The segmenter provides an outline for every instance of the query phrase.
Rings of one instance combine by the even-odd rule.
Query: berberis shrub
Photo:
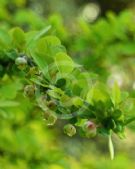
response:
[[[113,146],[111,138],[112,133],[117,134],[120,138],[124,138],[124,130],[127,125],[135,119],[131,114],[135,106],[128,107],[127,102],[134,105],[134,101],[129,96],[127,92],[121,91],[116,81],[111,88],[109,87],[98,80],[97,76],[91,72],[84,70],[83,66],[74,62],[62,44],[59,38],[53,35],[51,26],[48,26],[40,31],[34,31],[24,32],[21,28],[17,27],[13,28],[9,31],[5,31],[4,29],[0,29],[0,75],[6,82],[6,78],[5,74],[9,75],[14,80],[14,84],[12,86],[8,86],[8,90],[3,87],[1,89],[0,110],[4,112],[4,108],[17,106],[19,101],[14,97],[18,91],[24,89],[24,96],[29,98],[29,102],[31,102],[35,108],[39,107],[42,112],[43,119],[48,126],[52,126],[60,120],[66,121],[66,123],[63,127],[63,131],[70,137],[78,134],[82,137],[89,137],[87,138],[95,137],[98,133],[109,137],[109,145],[110,153],[112,160],[114,155]],[[12,92],[7,94],[7,91]],[[14,77],[18,77],[18,80]]]

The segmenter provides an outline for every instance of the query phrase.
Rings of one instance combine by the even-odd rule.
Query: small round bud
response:
[[[47,102],[47,105],[49,109],[54,110],[55,110],[56,106],[56,102],[52,100],[51,100]]]
[[[16,57],[15,64],[17,65],[19,69],[24,70],[26,68],[27,62],[26,58],[24,57],[18,57],[17,59]]]
[[[64,126],[64,133],[71,137],[76,134],[76,129],[72,124],[68,124]]]
[[[26,85],[24,89],[24,95],[31,98],[32,97],[35,95],[35,86],[33,85]]]
[[[91,121],[86,121],[88,122],[85,122],[83,126],[83,130],[85,133],[86,137],[91,138],[91,137],[95,137],[97,133],[97,128],[95,123]]]
[[[44,117],[45,122],[46,121],[48,126],[51,126],[55,124],[57,120],[57,116],[51,112],[47,111],[46,112],[45,111],[43,115]]]

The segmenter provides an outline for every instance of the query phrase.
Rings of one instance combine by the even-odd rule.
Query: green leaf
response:
[[[135,116],[131,117],[128,117],[125,121],[125,125],[126,125],[134,121],[135,121]]]
[[[83,105],[83,101],[80,97],[76,96],[77,97],[73,97],[72,100],[74,106],[79,107]]]
[[[45,77],[49,78],[48,69],[48,65],[46,59],[47,58],[43,55],[42,55],[36,51],[36,46],[35,45],[29,49],[29,51],[32,57],[39,68],[44,75]]]
[[[6,52],[7,57],[13,60],[15,60],[18,56],[18,54],[16,50],[11,50],[8,52]]]
[[[55,63],[58,69],[61,74],[62,75],[66,75],[72,72],[74,68],[74,65],[75,67],[73,60],[65,53],[61,52],[57,54],[56,53],[55,59]]]
[[[60,88],[52,87],[52,89],[48,90],[47,93],[48,95],[54,98],[59,99],[63,96],[64,92],[64,90],[63,92]]]
[[[7,32],[1,29],[0,30],[0,48],[7,47],[10,45],[11,45],[11,38]]]
[[[122,113],[119,109],[116,109],[113,113],[114,120],[115,119],[119,119],[121,117]]]
[[[117,83],[115,82],[113,87],[112,90],[112,100],[115,106],[117,106],[121,101],[121,94],[120,89]]]
[[[73,105],[72,100],[70,97],[64,94],[63,94],[60,99],[61,102],[64,107],[71,107]]]
[[[56,54],[58,52],[62,50],[63,52],[63,49],[60,49],[61,45],[61,43],[59,39],[57,37],[53,36],[47,36],[45,37],[44,37],[36,41],[30,46],[29,45],[29,49],[28,49],[31,55],[36,63],[39,67],[39,68],[42,72],[47,78],[50,78],[49,71],[49,66],[50,68],[51,69],[56,69],[56,66],[53,66],[53,58]],[[50,66],[48,65],[51,64]]]
[[[86,89],[87,88],[91,85],[91,81],[90,74],[88,72],[82,72],[78,75],[77,80],[78,78],[78,85],[82,88],[84,88],[84,85]]]
[[[43,36],[51,29],[51,25],[48,26],[44,28],[40,31],[37,31],[39,32],[35,35],[34,40],[37,40]]]
[[[36,84],[46,88],[50,86],[45,84],[44,85],[41,81],[40,83],[40,79],[39,81],[36,76],[34,79],[34,76],[33,78],[29,79]]]
[[[8,76],[5,75],[3,78],[2,86],[0,86],[0,98],[5,99],[14,99],[16,97],[17,93],[21,88],[22,90],[22,85],[19,79],[18,80],[16,79],[15,81],[11,80]],[[4,79],[5,77],[5,81]]]
[[[17,27],[15,29],[14,27],[11,31],[10,29],[11,38],[12,36],[13,45],[20,50],[23,49],[24,45],[25,47],[25,41],[26,43],[25,38],[25,34],[21,28]]]
[[[105,102],[106,102],[111,99],[110,98],[110,97],[107,91],[106,86],[101,83],[98,83],[94,85],[88,92],[86,99],[87,102],[91,103],[100,101]]]
[[[122,102],[126,100],[129,96],[129,93],[124,91],[122,91],[121,94],[121,100]]]
[[[57,37],[53,36],[46,36],[46,37],[39,39],[36,43],[36,49],[37,47],[36,51],[37,53],[45,57],[46,57],[47,62],[50,63],[53,61],[53,57],[59,52],[65,52],[65,48],[62,46],[60,41]]]
[[[135,108],[135,99],[133,98],[129,98],[125,100],[124,100],[120,106],[120,109],[127,115],[135,115],[135,110],[134,112]]]

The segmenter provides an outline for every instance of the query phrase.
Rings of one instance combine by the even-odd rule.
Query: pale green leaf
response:
[[[112,100],[115,106],[117,106],[121,101],[121,94],[120,89],[117,83],[115,82],[113,87],[112,90]]]
[[[75,66],[73,61],[66,53],[60,52],[61,53],[57,53],[55,57],[55,63],[59,71],[62,75],[66,75],[72,72]]]

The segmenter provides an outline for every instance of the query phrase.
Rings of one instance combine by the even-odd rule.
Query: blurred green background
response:
[[[120,87],[129,91],[131,96],[135,98],[135,1],[133,0],[105,0],[37,0],[0,0],[0,29],[4,29],[8,30],[14,26],[21,26],[25,31],[32,30],[39,30],[46,26],[51,24],[54,30],[53,34],[58,36],[66,47],[68,52],[78,63],[83,65],[85,69],[97,74],[101,80],[110,85],[116,80],[117,80]],[[115,146],[116,155],[114,161],[110,160],[107,147],[107,138],[99,136],[94,139],[85,139],[78,136],[71,138],[65,136],[60,128],[61,124],[57,124],[55,127],[47,128],[42,119],[40,109],[35,109],[30,101],[22,95],[23,83],[23,79],[22,79],[8,71],[7,58],[3,58],[0,52],[0,169],[90,169],[135,169],[135,146],[134,142],[135,138],[135,124],[130,125],[126,132],[126,139],[122,140],[118,139],[114,135],[113,139]],[[20,104],[17,106],[11,106],[10,102],[2,102],[7,99],[18,100]],[[6,70],[2,67],[2,62],[4,62]]]

